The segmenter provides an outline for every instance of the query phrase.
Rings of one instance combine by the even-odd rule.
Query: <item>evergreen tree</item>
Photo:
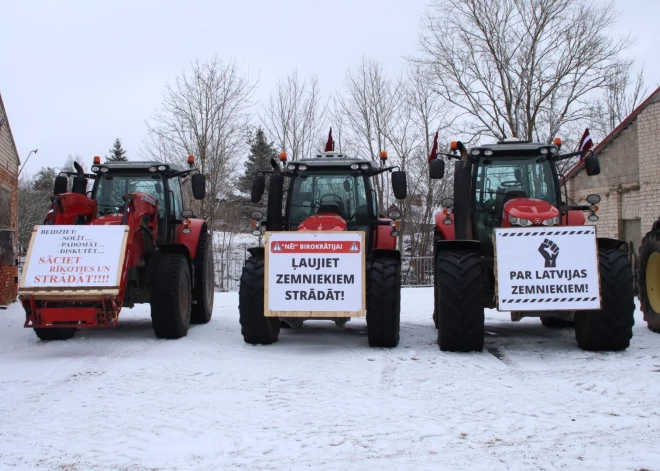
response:
[[[114,143],[112,149],[110,149],[110,156],[106,158],[109,161],[128,161],[128,158],[125,156],[126,152],[123,148],[121,142],[119,138],[117,138]]]
[[[270,161],[271,158],[278,158],[277,152],[272,143],[267,142],[264,131],[259,127],[250,139],[250,154],[245,163],[245,170],[242,176],[238,180],[238,189],[243,193],[250,194],[253,178],[258,170],[267,170],[271,168]],[[267,195],[267,188],[265,193]]]

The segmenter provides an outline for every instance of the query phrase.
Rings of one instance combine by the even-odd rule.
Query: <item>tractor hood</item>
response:
[[[92,225],[117,225],[121,224],[123,214],[119,213],[114,213],[98,217],[91,222]]]
[[[504,206],[504,214],[517,218],[529,220],[532,225],[540,225],[544,221],[548,219],[558,217],[559,213],[558,209],[554,206],[546,201],[540,199],[520,197],[508,200]]]
[[[347,223],[340,215],[333,213],[321,213],[310,216],[300,223],[298,227],[298,231],[345,231],[347,227]]]

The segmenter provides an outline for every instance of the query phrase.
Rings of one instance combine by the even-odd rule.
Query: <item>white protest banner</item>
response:
[[[599,286],[598,257],[595,228],[591,226],[568,226],[560,227],[495,228],[496,266],[498,309],[505,311],[589,310],[600,309],[601,305]]]
[[[121,272],[120,264],[125,250],[125,236],[127,225],[45,225],[35,227],[30,243],[20,288],[58,288],[62,289],[98,287],[119,287]]]
[[[364,232],[306,232],[266,232],[265,245],[266,254],[265,265],[266,275],[264,301],[266,317],[361,317],[365,315],[365,296],[364,273],[365,269]]]

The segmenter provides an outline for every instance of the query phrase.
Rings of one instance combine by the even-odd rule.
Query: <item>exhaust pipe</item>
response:
[[[454,190],[454,212],[455,234],[456,240],[473,240],[472,214],[471,207],[472,190],[471,186],[472,182],[472,172],[473,166],[472,162],[468,160],[468,151],[459,140],[457,147],[461,155],[461,159],[455,163]]]

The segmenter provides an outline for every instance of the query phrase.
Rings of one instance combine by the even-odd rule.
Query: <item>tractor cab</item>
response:
[[[309,158],[287,163],[285,154],[281,155],[280,164],[272,160],[273,171],[259,171],[253,180],[252,201],[258,203],[265,189],[265,174],[271,174],[270,180],[266,220],[262,221],[264,214],[260,211],[253,212],[255,235],[260,235],[264,230],[275,231],[364,231],[367,235],[367,246],[377,245],[394,249],[400,212],[390,211],[387,218],[379,217],[378,202],[374,179],[378,175],[385,172],[392,172],[391,183],[395,199],[405,199],[407,191],[405,171],[394,171],[394,167],[385,167],[387,153],[381,153],[381,163],[352,158],[337,152],[325,152]]]
[[[476,233],[478,240],[483,243],[491,243],[493,229],[499,227],[542,225],[547,226],[558,225],[560,221],[559,214],[560,188],[558,176],[551,157],[559,153],[556,146],[542,147],[535,145],[497,145],[482,147],[473,150],[471,154],[474,158],[474,186]]]
[[[194,198],[201,201],[205,195],[205,176],[200,173],[189,174],[197,170],[193,168],[194,160],[191,155],[189,159],[189,170],[178,164],[165,164],[158,162],[132,161],[110,161],[100,164],[100,158],[95,158],[94,164],[91,168],[92,174],[84,174],[79,166],[76,166],[78,173],[64,172],[55,181],[55,195],[66,193],[67,176],[74,174],[73,193],[88,194],[96,203],[96,212],[93,224],[121,224],[127,202],[124,195],[135,194],[142,194],[145,201],[156,206],[158,219],[158,230],[157,239],[159,243],[170,243],[176,238],[175,227],[186,217],[194,217],[191,211],[185,208],[183,187],[190,179]],[[93,181],[91,188],[88,192],[88,179]]]
[[[596,206],[569,206],[562,202],[561,185],[556,163],[561,160],[574,157],[580,153],[560,154],[561,141],[557,139],[553,144],[533,143],[510,138],[495,143],[472,148],[468,151],[461,143],[452,143],[453,154],[443,154],[460,160],[456,165],[454,198],[444,205],[450,207],[449,215],[443,225],[437,225],[441,232],[454,232],[447,227],[456,222],[456,232],[464,232],[456,238],[479,241],[487,252],[491,252],[492,236],[494,228],[567,225],[582,225],[585,221],[583,210],[590,210],[590,220],[597,220]],[[599,174],[599,164],[596,156],[588,155],[585,160],[588,175]],[[431,161],[430,178],[442,178],[444,174],[444,161]]]

